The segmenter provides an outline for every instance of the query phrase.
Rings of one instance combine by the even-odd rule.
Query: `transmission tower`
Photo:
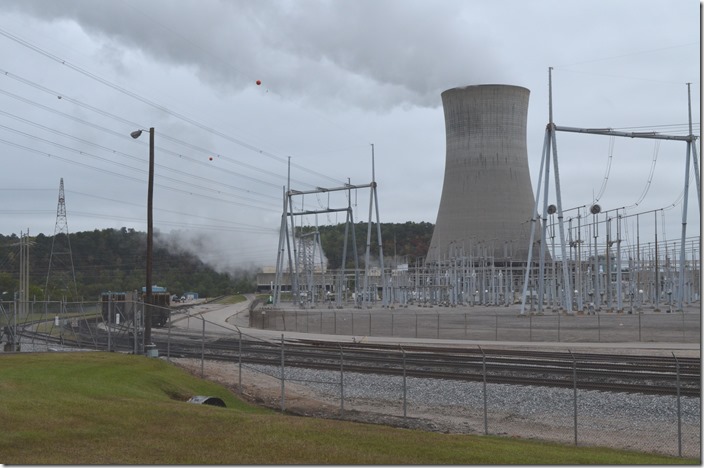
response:
[[[72,257],[67,219],[63,177],[60,182],[56,222],[49,262],[44,293],[48,301],[52,293],[54,296],[78,298],[77,292],[74,267]]]

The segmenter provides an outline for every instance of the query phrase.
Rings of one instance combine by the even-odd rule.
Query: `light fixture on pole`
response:
[[[153,190],[154,168],[154,127],[149,128],[149,165],[148,188],[147,211],[147,236],[146,269],[146,288],[144,302],[145,306],[144,325],[144,341],[145,347],[151,345],[151,319],[152,289],[153,232]],[[143,130],[139,129],[130,133],[131,137],[135,139],[140,137]]]

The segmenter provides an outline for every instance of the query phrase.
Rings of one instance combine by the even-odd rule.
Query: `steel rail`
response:
[[[401,355],[399,346],[343,344],[334,347],[329,343],[287,343],[285,362],[286,366],[333,370],[339,369],[339,351],[341,345],[345,351],[346,371],[387,375],[401,375],[403,363],[408,377],[478,381],[483,379],[481,358],[477,354],[479,350],[441,347],[417,346],[403,347],[405,360]],[[579,377],[578,388],[594,390],[656,394],[676,394],[676,388],[661,381],[674,381],[677,374],[674,359],[660,356],[621,355],[587,353],[575,354]],[[517,385],[536,385],[560,387],[572,386],[573,357],[561,352],[500,350],[485,350],[489,359],[486,363],[487,382]],[[233,361],[241,358],[243,363],[280,366],[281,345],[257,340],[243,340],[241,346],[238,340],[219,338],[208,342],[207,359]],[[679,373],[682,396],[701,396],[701,367],[699,358],[677,358],[680,362]],[[179,338],[171,337],[170,356],[199,357],[204,355],[201,350],[202,339],[194,334],[180,334]],[[23,335],[48,342],[80,345],[80,336],[75,340],[64,337],[62,342],[58,338],[23,329]],[[129,334],[112,335],[112,348],[131,351],[133,343]],[[96,327],[92,332],[102,346],[107,344],[107,332]],[[157,345],[167,345],[157,340]]]

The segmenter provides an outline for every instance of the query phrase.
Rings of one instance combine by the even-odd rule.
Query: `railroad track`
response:
[[[340,371],[341,361],[345,372],[369,373],[424,378],[476,381],[498,384],[551,386],[573,388],[575,370],[577,375],[577,388],[588,390],[673,395],[677,394],[677,372],[679,366],[679,394],[685,396],[700,397],[700,358],[679,358],[677,363],[673,358],[625,355],[581,354],[500,350],[485,351],[485,356],[478,351],[421,347],[404,348],[403,353],[398,347],[341,345],[335,346],[328,343],[285,344],[283,355],[284,366]],[[275,366],[281,366],[282,355],[281,346],[274,343],[243,341],[241,347],[238,341],[222,339],[208,343],[207,351],[171,346],[171,355],[198,358],[204,355],[209,359]]]
[[[204,358],[236,363],[266,365],[280,367],[283,360],[285,366],[335,371],[355,372],[421,378],[471,381],[498,384],[571,388],[576,385],[577,389],[650,394],[701,397],[701,358],[679,358],[659,356],[512,350],[418,346],[405,346],[362,343],[334,343],[311,340],[299,340],[285,343],[282,356],[282,344],[256,340],[224,338],[206,340],[205,345],[200,336],[182,332],[172,334],[168,346],[163,335],[153,336],[162,356],[167,353],[172,357]],[[112,350],[131,351],[134,343],[128,333],[112,333],[111,342]],[[88,333],[99,349],[107,349],[107,332],[96,327]],[[58,339],[24,330],[21,335],[42,341],[59,343]],[[64,338],[62,344],[80,346],[89,340],[78,336],[76,342]]]

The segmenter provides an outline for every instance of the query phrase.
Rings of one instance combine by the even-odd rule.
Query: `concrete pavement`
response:
[[[365,343],[388,344],[403,346],[436,345],[451,347],[481,347],[485,349],[537,349],[559,351],[618,353],[640,353],[656,355],[676,355],[682,357],[700,357],[701,343],[653,342],[621,342],[617,343],[589,342],[543,342],[460,340],[454,340],[422,338],[363,336],[349,336],[269,330],[249,328],[249,306],[254,299],[253,295],[246,295],[247,301],[235,304],[204,303],[195,305],[173,318],[172,326],[179,329],[202,332],[205,321],[205,332],[209,334],[231,334],[241,332],[249,336],[268,341],[280,341],[283,334],[286,341],[305,341],[310,340],[346,343]]]

